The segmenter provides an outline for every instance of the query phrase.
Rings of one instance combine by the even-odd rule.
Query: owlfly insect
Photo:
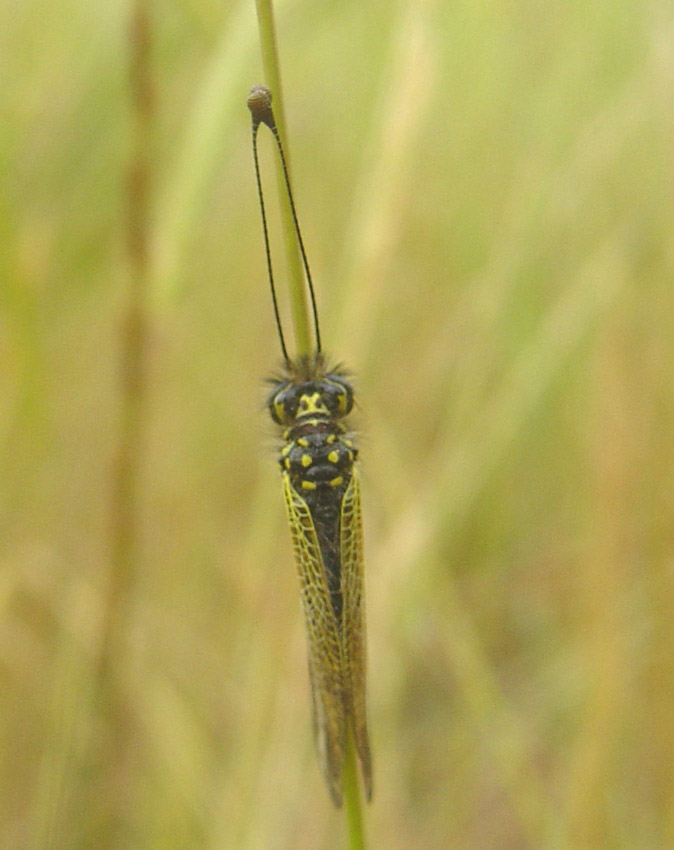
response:
[[[284,440],[279,459],[284,494],[299,582],[308,642],[308,661],[312,698],[314,736],[319,758],[334,804],[341,806],[343,773],[347,749],[352,739],[359,762],[365,795],[369,801],[372,793],[372,766],[366,718],[366,668],[361,509],[358,452],[346,421],[355,401],[352,386],[341,369],[329,369],[322,350],[315,294],[296,212],[285,156],[271,106],[271,91],[259,85],[252,90],[247,101],[252,115],[253,153],[273,307],[284,363],[268,398],[268,409]],[[273,277],[268,231],[257,150],[257,132],[262,122],[272,131],[278,151],[312,307],[315,339],[314,353],[290,359],[285,343]]]

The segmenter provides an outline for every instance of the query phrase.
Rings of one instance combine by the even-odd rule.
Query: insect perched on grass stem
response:
[[[328,370],[323,356],[314,290],[294,204],[285,157],[271,107],[271,91],[259,85],[252,90],[247,101],[252,114],[253,150],[272,300],[284,363],[281,375],[274,380],[268,403],[271,417],[280,428],[284,444],[279,459],[308,639],[308,659],[312,698],[314,733],[318,754],[333,801],[341,806],[343,773],[349,735],[353,740],[360,765],[365,796],[369,801],[372,791],[371,759],[366,719],[365,680],[365,638],[361,508],[357,452],[345,420],[352,409],[354,398],[351,385],[340,369]],[[291,360],[286,349],[275,290],[257,150],[257,131],[261,122],[267,125],[275,138],[312,306],[315,338],[315,352]]]

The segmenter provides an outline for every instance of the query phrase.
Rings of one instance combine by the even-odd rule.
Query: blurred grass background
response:
[[[325,347],[356,372],[364,477],[371,723],[375,761],[375,801],[366,814],[371,847],[661,850],[674,845],[674,557],[674,328],[673,324],[674,10],[668,0],[596,0],[589,2],[391,0],[284,0],[276,8],[296,198],[317,286]],[[141,540],[115,685],[132,730],[118,799],[107,784],[111,734],[96,683],[111,557],[113,468],[119,440],[121,319],[129,272],[125,248],[125,179],[131,147],[126,3],[32,0],[3,6],[0,33],[0,679],[0,847],[25,850],[118,847],[294,850],[342,847],[342,824],[323,786],[312,749],[303,629],[262,378],[278,363],[254,183],[246,94],[261,78],[253,3],[192,0],[152,4],[155,103],[150,334],[139,513]],[[115,844],[106,831],[107,808],[122,805],[127,838]],[[269,138],[263,164],[273,189]]]

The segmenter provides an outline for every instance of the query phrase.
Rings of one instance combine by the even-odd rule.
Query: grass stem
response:
[[[126,235],[129,276],[120,323],[120,428],[118,448],[111,475],[111,566],[104,609],[97,700],[107,731],[108,742],[101,754],[101,799],[105,800],[100,845],[103,849],[127,846],[133,810],[133,780],[134,725],[131,709],[120,685],[127,649],[130,600],[137,570],[139,541],[139,476],[143,455],[142,434],[146,398],[145,369],[147,338],[147,303],[150,275],[149,248],[149,222],[151,159],[151,138],[153,118],[151,77],[151,29],[147,0],[134,0],[128,27],[129,79],[132,137],[126,192]]]
[[[365,837],[362,813],[362,808],[355,749],[352,735],[349,731],[347,738],[347,748],[343,776],[344,810],[347,824],[348,844],[349,850],[366,850]]]
[[[306,289],[290,204],[287,197],[281,166],[277,159],[281,214],[289,271],[288,276],[291,311],[298,355],[305,355],[311,353],[311,340]],[[276,42],[272,0],[256,0],[263,66],[266,85],[273,93],[275,119],[288,163],[288,145],[277,47]],[[347,826],[349,850],[365,850],[364,833],[360,791],[354,743],[349,733],[343,778],[344,810]]]
[[[276,157],[277,177],[281,220],[287,259],[289,295],[297,356],[309,355],[312,350],[307,294],[290,204],[287,195],[280,163]],[[276,40],[272,0],[256,0],[257,13],[265,84],[272,91],[275,120],[284,149],[289,169],[290,162],[280,70]]]

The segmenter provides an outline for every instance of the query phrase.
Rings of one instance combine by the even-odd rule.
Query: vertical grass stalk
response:
[[[306,289],[291,210],[280,165],[276,158],[281,215],[289,269],[288,278],[292,317],[298,355],[310,354],[312,348]],[[285,130],[286,126],[274,22],[272,0],[256,0],[265,84],[273,92],[276,123],[288,159],[289,147]],[[354,744],[349,730],[343,778],[344,810],[350,850],[365,850],[361,796]]]
[[[352,734],[350,728],[347,735],[347,749],[343,775],[344,810],[347,826],[347,831],[349,843],[349,850],[365,850],[365,837],[362,813],[361,797],[359,785],[355,748]]]
[[[132,765],[134,725],[129,706],[123,694],[121,671],[128,653],[126,643],[129,621],[129,606],[137,567],[139,544],[139,473],[142,461],[142,431],[145,407],[145,369],[147,334],[147,305],[150,275],[149,248],[149,215],[151,163],[152,97],[150,60],[151,30],[147,0],[133,0],[128,31],[131,148],[126,190],[126,241],[129,275],[120,322],[120,424],[119,443],[111,475],[111,561],[102,635],[98,700],[108,734],[108,742],[101,756],[102,793],[107,794],[101,847],[122,847],[126,843],[133,797]]]
[[[276,159],[277,179],[281,221],[287,259],[289,295],[297,356],[310,355],[312,347],[307,297],[304,275],[297,243],[290,204],[287,196],[283,175]],[[274,100],[274,112],[277,128],[285,151],[288,168],[290,168],[290,158],[277,47],[276,42],[272,0],[256,0],[257,13],[265,84],[272,92]]]

